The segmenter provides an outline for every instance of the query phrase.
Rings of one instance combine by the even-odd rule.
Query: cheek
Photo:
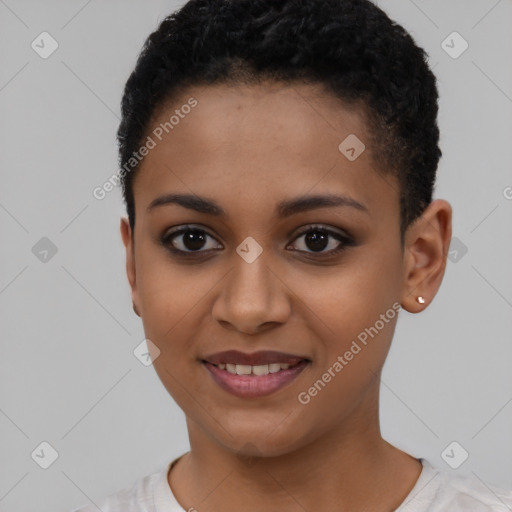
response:
[[[164,254],[155,254],[155,249],[146,253],[142,252],[137,273],[137,286],[145,335],[160,349],[160,355],[154,362],[155,368],[162,378],[169,380],[165,375],[165,370],[184,378],[189,378],[185,373],[197,363],[197,340],[206,336],[211,318],[211,294],[217,292],[223,272],[216,272],[212,269],[204,268],[200,271],[197,265],[179,265],[173,262]]]
[[[141,315],[146,337],[155,343],[161,351],[160,361],[167,359],[167,353],[179,350],[179,341],[182,337],[178,335],[180,330],[183,326],[183,320],[191,310],[193,306],[194,294],[189,292],[186,288],[187,284],[176,268],[159,258],[142,255],[138,258],[137,281],[137,289],[138,297],[141,308]]]
[[[301,319],[301,323],[307,326],[316,342],[312,344],[313,356],[316,361],[315,378],[321,378],[323,373],[329,369],[336,374],[337,378],[331,378],[333,383],[346,379],[345,389],[355,390],[371,377],[371,372],[377,372],[384,362],[393,336],[399,305],[396,301],[398,297],[398,293],[395,256],[391,253],[379,258],[372,255],[370,251],[361,252],[355,260],[331,269],[323,268],[323,274],[316,270],[315,275],[303,273],[294,277],[292,282],[301,284],[294,285],[293,290],[302,300],[296,302],[297,308],[296,313]],[[343,370],[332,368],[339,356],[344,357]],[[335,388],[337,384],[329,384],[329,388]]]
[[[396,322],[396,311],[390,307],[386,320],[381,320],[378,314],[369,322],[339,315],[335,327],[338,337],[332,337],[330,341],[322,340],[323,345],[318,358],[314,363],[311,376],[300,390],[297,407],[303,413],[315,419],[317,429],[327,428],[334,423],[338,423],[350,416],[362,398],[375,399],[379,383],[378,377],[388,354]],[[373,393],[366,392],[373,389]]]
[[[201,300],[207,291],[207,284],[194,275],[193,266],[179,265],[173,262],[163,249],[152,247],[142,249],[136,257],[137,265],[136,276],[137,290],[143,313],[149,325],[160,331],[166,332],[193,308],[194,304]]]
[[[384,265],[378,261],[374,261],[364,256],[361,251],[361,256],[358,261],[348,260],[337,266],[314,269],[308,272],[302,271],[287,275],[287,282],[294,293],[299,299],[297,303],[298,312],[303,321],[314,322],[318,327],[317,332],[327,339],[335,339],[340,336],[344,338],[355,334],[367,325],[370,320],[375,321],[379,314],[389,307],[388,302],[393,301],[393,293],[384,281],[388,278],[390,274]]]

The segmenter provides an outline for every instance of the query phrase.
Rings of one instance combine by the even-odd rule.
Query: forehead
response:
[[[236,151],[240,158],[252,156],[254,165],[265,159],[291,159],[318,162],[321,151],[328,152],[322,154],[323,158],[337,158],[339,154],[338,146],[344,136],[356,132],[360,139],[368,139],[365,124],[359,109],[341,103],[319,85],[297,84],[280,84],[273,82],[265,82],[259,85],[221,85],[191,88],[162,109],[153,124],[163,123],[192,97],[197,101],[197,105],[166,136],[169,140],[173,139],[176,146],[195,144],[201,147],[201,154],[186,154],[188,163],[201,158],[207,152],[217,158],[236,158]],[[245,166],[250,166],[250,160]]]
[[[276,198],[303,196],[308,193],[338,193],[351,196],[371,209],[388,200],[391,206],[397,200],[392,187],[385,187],[382,177],[376,172],[368,133],[361,110],[344,104],[318,85],[265,83],[258,85],[220,85],[190,88],[158,111],[147,132],[156,144],[143,161],[134,184],[135,201],[145,208],[159,195],[178,191],[217,198],[218,202],[248,207],[254,203],[276,204]],[[364,149],[356,159],[349,159],[343,152],[345,140],[356,143],[356,150]],[[185,108],[192,100],[196,102],[193,108]]]

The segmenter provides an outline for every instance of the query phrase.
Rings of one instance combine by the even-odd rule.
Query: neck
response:
[[[394,510],[402,503],[416,482],[421,472],[421,462],[389,444],[381,437],[377,413],[369,414],[356,411],[339,428],[325,432],[312,441],[290,450],[289,446],[279,454],[264,456],[252,444],[253,452],[247,445],[241,450],[230,449],[210,437],[195,423],[187,419],[191,449],[175,466],[169,476],[169,483],[177,499],[187,511],[190,507],[213,512],[225,510],[225,503],[230,503],[230,509],[240,509],[248,512],[265,509],[304,510],[332,509],[362,510]],[[360,411],[379,410],[361,406]]]

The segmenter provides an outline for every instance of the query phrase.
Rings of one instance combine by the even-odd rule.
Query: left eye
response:
[[[304,240],[300,246],[312,249],[311,251],[304,250],[299,248],[298,250],[304,252],[308,252],[313,254],[318,253],[323,255],[326,254],[336,254],[344,249],[346,245],[349,245],[351,241],[349,237],[320,226],[312,226],[297,236],[296,241],[305,236]],[[338,242],[329,243],[329,238],[337,240]],[[325,251],[323,250],[331,244],[331,249]]]

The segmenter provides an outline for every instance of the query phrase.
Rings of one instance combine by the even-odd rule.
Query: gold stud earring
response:
[[[423,296],[420,296],[416,297],[417,302],[421,304],[424,304],[425,302],[425,300]]]

